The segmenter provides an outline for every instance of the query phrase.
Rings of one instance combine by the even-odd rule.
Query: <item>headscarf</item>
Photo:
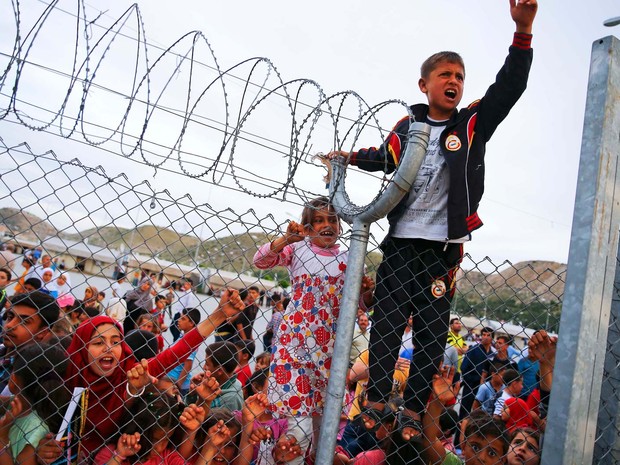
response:
[[[153,307],[153,303],[151,294],[151,290],[153,285],[153,280],[149,277],[144,277],[139,283],[137,287],[130,291],[126,295],[126,301],[133,301],[135,306],[144,309],[149,313]],[[145,283],[149,283],[150,285],[148,290],[144,291],[142,287]]]
[[[69,388],[80,387],[85,387],[89,389],[88,404],[86,416],[86,422],[82,444],[89,454],[119,430],[116,421],[122,416],[123,398],[126,387],[126,372],[135,365],[136,361],[131,349],[125,342],[122,327],[111,317],[101,315],[85,321],[77,328],[67,351],[70,362],[65,375],[65,379]],[[109,377],[103,377],[93,372],[89,366],[87,346],[91,339],[97,327],[105,324],[111,324],[116,326],[123,338],[120,344],[122,351],[121,358],[117,367]]]
[[[71,287],[68,278],[70,276],[66,273],[61,274],[65,279],[65,284],[61,285],[57,282],[60,275],[54,279],[54,284],[58,294],[57,300],[61,300],[63,296],[71,295],[71,299],[67,299],[67,301],[70,300],[70,304],[74,304],[73,303],[75,299],[71,294]],[[61,305],[62,307],[67,305]]]
[[[85,289],[90,289],[92,294],[90,299],[83,299],[82,303],[84,307],[85,306],[99,306],[98,297],[99,292],[97,288],[93,286],[89,286]]]
[[[42,285],[42,289],[45,289],[51,292],[52,291],[57,291],[57,287],[55,281],[54,275],[54,271],[52,268],[48,267],[49,268],[44,268],[41,272],[41,277],[40,277]],[[49,282],[45,282],[43,279],[43,275],[47,272],[51,272],[52,276],[51,280]]]

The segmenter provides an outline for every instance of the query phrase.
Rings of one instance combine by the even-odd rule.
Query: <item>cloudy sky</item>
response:
[[[285,87],[292,101],[298,95],[295,120],[299,126],[320,97],[318,86],[326,96],[353,90],[361,99],[331,99],[332,109],[342,104],[342,119],[337,126],[344,149],[381,143],[381,131],[364,127],[358,140],[344,135],[363,108],[391,100],[415,103],[424,100],[417,87],[420,63],[434,51],[450,49],[462,53],[466,66],[465,104],[483,95],[504,60],[514,29],[506,0],[351,1],[298,3],[281,1],[259,2],[139,1],[143,30],[134,12],[113,26],[131,4],[120,0],[109,2],[92,0],[84,3],[88,26],[76,25],[76,1],[58,1],[35,34],[26,34],[45,10],[47,2],[28,0],[19,3],[22,42],[32,45],[20,75],[15,110],[0,121],[0,136],[9,147],[25,140],[36,154],[52,148],[63,161],[78,157],[88,166],[102,165],[108,174],[126,173],[133,184],[147,179],[155,190],[168,189],[176,199],[188,192],[195,204],[208,203],[216,209],[230,207],[239,214],[252,207],[259,218],[271,213],[277,222],[296,218],[301,212],[293,192],[284,203],[280,192],[270,200],[243,193],[243,189],[267,196],[285,181],[288,173],[292,107],[280,95],[266,95],[279,84],[276,69],[282,81],[311,80]],[[534,62],[527,91],[488,144],[486,190],[479,212],[485,224],[465,249],[478,261],[488,256],[498,265],[504,260],[567,260],[591,49],[594,40],[620,31],[601,26],[605,19],[620,15],[620,4],[613,0],[572,3],[541,0],[534,28]],[[175,153],[165,149],[178,143],[182,119],[167,111],[153,112],[143,146],[149,162],[161,164],[159,171],[114,155],[131,149],[144,121],[144,107],[138,103],[148,95],[162,109],[176,109],[181,113],[195,104],[194,117],[201,122],[185,127],[180,164]],[[254,61],[238,66],[226,79],[226,95],[219,85],[206,86],[213,78],[214,58],[202,37],[195,42],[192,69],[189,51],[195,36],[186,36],[163,58],[156,60],[161,53],[190,31],[202,31],[223,71],[251,57],[267,57],[273,67]],[[78,80],[66,99],[71,74],[83,77],[87,71],[72,72],[74,55],[83,62],[87,34],[92,54],[89,72],[98,76],[85,101],[78,131],[69,131],[80,112],[83,85]],[[0,10],[0,68],[5,69],[13,52],[16,29],[12,1],[2,0]],[[302,125],[300,139],[310,153],[330,151],[334,145],[334,125],[323,115],[310,135],[308,125]],[[323,194],[322,173],[305,156],[294,178],[296,187]],[[348,192],[360,205],[374,198],[381,181],[356,174],[349,177]],[[223,160],[233,154],[235,182],[229,165],[217,165],[226,174],[191,179],[178,173],[201,174],[224,145]],[[253,109],[241,128],[244,136],[234,144],[221,138],[225,118],[232,127],[247,108]],[[406,113],[396,102],[379,111],[377,120],[385,129]],[[6,108],[17,73],[14,63],[1,85],[0,108]],[[52,121],[51,114],[62,113],[46,131],[33,131],[16,122],[16,112],[26,121]],[[136,39],[144,34],[149,43],[146,58]],[[96,143],[102,142],[99,150],[89,147],[79,127]],[[137,103],[128,110],[126,96],[137,90]],[[148,66],[153,66],[147,86],[138,84]],[[373,229],[378,238],[383,237],[384,221]],[[123,141],[110,127],[125,130]],[[4,191],[2,207],[11,201]],[[253,84],[244,93],[246,80]],[[103,34],[110,26],[115,34]]]

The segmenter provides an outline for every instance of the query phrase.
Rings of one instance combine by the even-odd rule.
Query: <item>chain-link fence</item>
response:
[[[188,460],[196,454],[228,453],[216,443],[230,432],[236,455],[244,443],[260,461],[296,461],[306,446],[310,457],[313,450],[303,439],[313,431],[311,412],[320,413],[329,373],[348,237],[346,230],[339,239],[339,221],[310,208],[298,224],[312,224],[322,233],[314,246],[302,241],[279,247],[290,223],[279,224],[271,217],[259,218],[253,211],[216,210],[152,189],[148,183],[133,184],[126,176],[108,177],[103,170],[87,167],[76,161],[64,162],[52,153],[38,155],[25,145],[3,148],[2,200],[2,214],[4,258],[14,281],[5,285],[7,299],[15,304],[5,309],[5,337],[19,353],[31,341],[59,342],[69,351],[71,368],[62,376],[49,362],[65,369],[66,360],[46,345],[27,357],[50,359],[35,370],[36,383],[57,404],[72,393],[65,387],[90,388],[75,401],[83,408],[72,432],[80,434],[80,451],[94,453],[99,464],[122,457],[149,457],[144,453],[179,454]],[[405,416],[414,398],[429,399],[429,384],[416,394],[406,379],[432,378],[439,360],[456,370],[451,392],[455,394],[440,411],[442,444],[449,449],[459,417],[466,420],[469,410],[486,410],[491,419],[497,395],[476,398],[479,384],[501,392],[502,378],[511,367],[523,377],[522,401],[536,402],[538,362],[528,356],[527,343],[537,329],[557,333],[567,266],[551,262],[499,263],[464,255],[458,272],[455,267],[461,258],[458,244],[447,253],[440,249],[426,257],[430,274],[396,266],[390,279],[396,280],[396,292],[408,294],[399,316],[381,317],[377,309],[383,299],[394,300],[375,290],[376,300],[361,298],[349,363],[351,368],[344,397],[336,461],[377,450],[409,459],[431,446],[418,442],[401,444],[404,431],[418,426]],[[125,375],[131,350],[138,359],[150,359],[149,372],[158,379],[137,399]],[[48,326],[45,319],[30,327],[27,307],[44,306],[45,302],[18,296],[38,288],[60,306],[60,321]],[[396,261],[411,252],[386,243],[380,248],[373,238],[366,260],[366,275],[378,283],[377,272],[385,254],[397,254]],[[246,309],[238,317],[222,318],[216,307],[227,289],[246,290]],[[374,402],[388,402],[385,410],[364,408],[368,374],[376,380]],[[197,216],[202,227],[186,234],[177,233],[174,218]],[[392,350],[394,355],[381,355],[374,374],[368,347],[374,333],[384,332],[375,348],[378,352]],[[251,443],[240,433],[251,409],[257,416]],[[49,410],[39,405],[33,409],[54,433],[60,420],[42,417]],[[63,393],[57,400],[42,379],[53,378]],[[196,324],[210,324],[198,338],[188,336]],[[116,320],[123,325],[125,336],[119,336],[110,323]],[[159,448],[158,437],[163,433],[173,446]],[[7,343],[7,371],[15,353]],[[69,442],[63,453],[76,453],[76,443]],[[142,454],[134,441],[136,431],[141,433]],[[51,447],[40,446],[39,454],[53,453]],[[216,381],[220,384],[218,397],[212,391]],[[331,253],[315,255],[319,246]],[[372,281],[364,282],[364,290],[372,289]],[[98,356],[91,347],[105,347]],[[282,248],[279,257],[268,250]],[[67,410],[63,403],[54,414]],[[275,443],[288,447],[274,450]]]

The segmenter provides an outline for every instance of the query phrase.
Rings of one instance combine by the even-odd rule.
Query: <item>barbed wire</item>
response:
[[[3,53],[8,62],[0,77],[0,90],[8,99],[8,105],[0,114],[2,120],[12,114],[21,125],[35,131],[54,132],[64,138],[83,141],[92,147],[101,148],[114,142],[123,156],[157,169],[176,157],[176,172],[198,179],[210,176],[214,184],[218,184],[228,172],[240,191],[258,197],[285,197],[290,190],[303,199],[308,199],[307,193],[295,184],[295,175],[302,163],[308,164],[315,141],[313,137],[318,125],[329,126],[333,147],[354,146],[365,128],[378,130],[382,139],[385,134],[379,123],[377,113],[391,104],[402,106],[405,112],[410,111],[404,102],[393,100],[370,107],[357,93],[350,91],[327,95],[318,83],[309,79],[296,79],[285,82],[274,64],[268,58],[248,58],[224,70],[220,67],[213,48],[205,35],[198,31],[188,32],[166,48],[151,45],[146,39],[145,24],[138,6],[133,5],[106,27],[99,23],[102,12],[93,20],[88,19],[85,1],[77,1],[75,13],[60,8],[59,1],[46,2],[44,11],[29,25],[24,22],[20,1],[12,0],[15,23],[15,39],[11,55]],[[268,192],[257,192],[241,174],[251,172],[236,156],[240,141],[261,145],[261,139],[266,150],[280,152],[288,161],[286,174]],[[38,40],[44,29],[53,19],[52,12],[57,9],[75,19],[75,33],[70,70],[43,64],[31,58],[35,51],[46,46]],[[57,109],[50,109],[49,103],[41,104],[19,97],[30,67],[60,76],[67,81],[66,91]],[[290,117],[281,127],[290,127],[289,139],[277,141],[251,130],[248,123],[263,116],[262,107],[274,104],[283,105]],[[126,92],[105,84],[101,76],[108,66],[115,66],[112,55],[121,38],[130,38],[134,48],[123,48],[124,58],[133,65],[128,71],[130,86]],[[95,118],[89,118],[89,108],[97,106],[95,90],[123,99],[122,114],[105,120],[118,123],[100,125],[100,135],[91,134]],[[217,148],[212,156],[185,149],[184,143],[193,126],[217,131]],[[156,119],[161,112],[178,121],[175,134],[166,127],[174,142],[160,145],[164,152],[155,157],[149,147],[152,142],[149,135],[158,130]],[[165,104],[164,100],[171,91],[171,82],[182,71],[188,70],[181,106],[175,108]],[[208,99],[216,99],[221,107],[209,110],[220,114],[221,118],[211,118],[201,113],[201,104]],[[26,105],[45,109],[50,117],[38,118],[30,117],[21,105],[27,101]],[[227,85],[232,81],[244,83],[236,101]],[[210,80],[203,84],[199,77],[204,68],[211,71]],[[175,58],[175,65],[170,74],[166,74],[167,61]],[[346,114],[351,108],[350,101],[356,109],[354,116]],[[198,58],[206,50],[209,62]],[[303,101],[311,93],[315,102]],[[13,86],[9,86],[9,77],[14,74]],[[128,34],[130,23],[136,27]],[[157,91],[155,81],[162,82]],[[153,51],[162,51],[155,58]],[[80,105],[71,104],[77,99]]]

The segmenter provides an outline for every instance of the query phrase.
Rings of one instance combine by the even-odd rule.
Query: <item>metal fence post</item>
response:
[[[544,465],[592,464],[597,419],[605,354],[608,326],[615,273],[620,209],[614,208],[620,199],[615,191],[619,185],[618,160],[620,149],[619,131],[620,123],[620,42],[614,37],[609,36],[593,43],[581,153],[567,273],[554,378],[542,461]]]
[[[612,465],[620,463],[620,440],[619,436],[620,428],[620,365],[620,267],[616,258],[616,270],[614,287],[611,306],[611,311],[605,358],[596,437],[594,452],[594,463],[602,465]],[[620,258],[620,246],[616,255]]]
[[[369,234],[369,228],[371,223],[386,215],[409,191],[425,155],[428,144],[430,128],[426,123],[412,123],[409,130],[409,139],[405,154],[398,169],[388,187],[377,200],[366,209],[355,207],[349,200],[344,188],[344,161],[333,160],[333,179],[330,185],[330,193],[333,198],[333,203],[339,215],[348,221],[353,223],[347,268],[340,307],[336,337],[317,452],[315,465],[332,465],[342,408],[352,340],[356,315],[359,303],[359,296]]]

